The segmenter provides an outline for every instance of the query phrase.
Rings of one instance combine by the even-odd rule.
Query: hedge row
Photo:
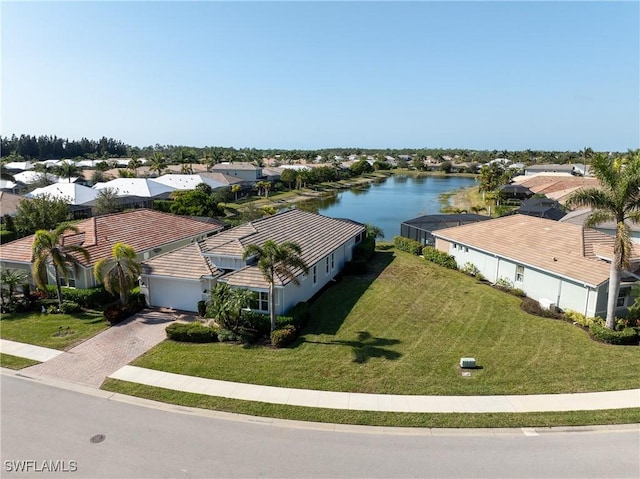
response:
[[[394,246],[399,250],[403,251],[419,256],[422,252],[423,247],[420,242],[413,240],[400,236],[394,236]]]
[[[166,327],[165,329],[168,339],[180,342],[201,343],[206,343],[215,342],[219,339],[217,333],[210,327],[206,326],[199,322],[195,322],[191,323],[173,323]]]
[[[603,342],[615,345],[637,345],[639,341],[639,332],[634,328],[625,328],[620,331],[611,330],[594,321],[589,327],[590,334],[596,339]]]
[[[426,246],[422,249],[422,253],[425,259],[426,260],[447,268],[452,269],[457,269],[457,265],[456,261],[454,257],[435,248],[430,246]]]
[[[114,297],[103,288],[105,287],[100,287],[85,289],[81,289],[62,287],[62,299],[65,301],[72,301],[77,303],[82,307],[93,309],[97,309],[114,301]],[[47,285],[46,289],[48,296],[52,298],[57,297],[56,287],[53,285]]]

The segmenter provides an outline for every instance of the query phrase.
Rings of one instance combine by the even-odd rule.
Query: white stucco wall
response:
[[[571,309],[593,317],[599,311],[602,300],[602,288],[593,288],[582,283],[564,278],[549,272],[525,265],[459,244],[446,242],[438,239],[436,244],[438,249],[454,256],[459,267],[463,267],[466,262],[474,264],[488,281],[494,283],[501,278],[509,280],[514,287],[522,289],[529,297],[538,301],[544,299],[556,304],[560,309]],[[518,265],[524,266],[522,282],[516,281],[516,271]],[[606,293],[605,293],[604,304],[606,310]]]

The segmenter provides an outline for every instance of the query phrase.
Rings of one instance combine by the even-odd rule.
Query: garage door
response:
[[[202,299],[201,286],[199,281],[189,281],[173,279],[153,278],[149,278],[148,284],[149,290],[149,298],[152,306],[157,307],[164,307],[193,312],[197,312],[197,303]]]

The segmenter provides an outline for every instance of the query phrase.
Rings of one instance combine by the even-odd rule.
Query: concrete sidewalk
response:
[[[98,345],[89,343],[80,351],[66,352],[0,339],[0,352],[41,361],[45,364],[23,369],[21,373],[56,378],[98,388],[105,377],[173,390],[234,399],[296,406],[350,410],[388,412],[436,413],[513,413],[594,410],[632,408],[640,408],[640,389],[600,392],[564,394],[486,396],[426,396],[350,393],[274,387],[201,378],[124,365],[155,343],[164,339],[164,318],[149,316],[138,318],[136,324],[119,331],[115,328],[111,335],[101,338]],[[159,325],[145,331],[146,341],[138,336],[140,327],[148,326],[156,320]],[[121,346],[114,351],[113,344]],[[108,339],[109,347],[102,343]],[[115,357],[108,357],[116,352]]]
[[[437,413],[511,413],[567,411],[636,408],[640,407],[640,389],[587,393],[530,395],[482,396],[425,396],[352,393],[282,388],[216,380],[186,376],[131,366],[125,366],[108,377],[125,381],[168,389],[213,396],[285,405],[350,410],[388,412]]]
[[[0,352],[10,355],[29,359],[44,362],[54,358],[65,353],[63,351],[37,346],[13,341],[2,339],[0,339]]]

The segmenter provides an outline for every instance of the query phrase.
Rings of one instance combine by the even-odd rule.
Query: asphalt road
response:
[[[1,435],[2,477],[153,478],[208,477],[276,477],[299,478],[353,477],[364,478],[432,477],[481,478],[636,478],[640,477],[640,428],[631,428],[525,431],[465,431],[409,430],[402,434],[376,428],[364,428],[355,432],[325,430],[301,424],[288,426],[263,420],[215,418],[210,414],[186,414],[89,395],[11,376],[1,375]],[[92,443],[90,439],[99,434],[105,435],[103,442]],[[69,472],[34,472],[57,467]],[[16,468],[29,468],[30,472],[15,472]]]

